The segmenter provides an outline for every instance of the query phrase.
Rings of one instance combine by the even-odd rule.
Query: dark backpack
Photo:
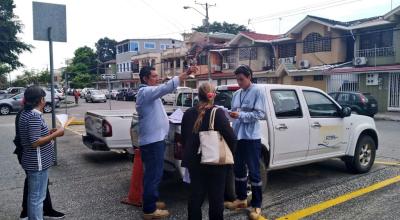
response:
[[[22,110],[17,113],[15,121],[15,137],[13,141],[15,146],[16,146],[15,151],[14,149],[14,154],[16,154],[19,162],[20,164],[21,162],[23,150],[23,147],[21,143],[21,140],[19,132],[19,122],[21,114],[23,110]]]

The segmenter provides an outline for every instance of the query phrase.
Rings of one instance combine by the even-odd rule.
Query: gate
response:
[[[388,110],[391,111],[400,111],[400,73],[391,73],[389,76],[389,90]]]

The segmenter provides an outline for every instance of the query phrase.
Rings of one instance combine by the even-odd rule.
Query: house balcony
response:
[[[394,47],[384,47],[380,48],[374,48],[370,49],[356,50],[356,57],[393,57],[396,55]]]

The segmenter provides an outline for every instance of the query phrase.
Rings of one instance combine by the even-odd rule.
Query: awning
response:
[[[400,65],[388,65],[384,66],[377,66],[357,67],[347,67],[335,68],[323,71],[325,75],[326,74],[337,74],[356,73],[360,73],[383,72],[400,72]]]

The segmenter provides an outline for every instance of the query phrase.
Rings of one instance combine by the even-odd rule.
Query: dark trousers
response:
[[[159,198],[159,185],[162,179],[163,173],[164,158],[165,148],[165,141],[160,141],[162,142],[157,142],[146,145],[140,147],[144,170],[143,189],[143,213],[148,214],[153,213],[156,209],[156,203]]]
[[[234,158],[235,185],[237,197],[238,199],[243,200],[247,199],[247,170],[251,184],[252,196],[251,206],[255,208],[260,208],[262,201],[262,185],[260,171],[260,166],[259,162],[261,155],[261,140],[260,139],[256,140],[238,140],[237,146]]]
[[[27,205],[28,193],[28,182],[27,178],[25,178],[24,185],[23,194],[22,211],[25,214],[23,215],[27,215],[27,211],[28,209]],[[46,197],[43,203],[43,213],[47,213],[53,210],[50,194],[48,187],[47,185],[47,190]]]
[[[226,173],[225,189],[224,200],[228,202],[232,202],[236,199],[235,188],[235,183],[234,185],[235,180],[234,176],[233,165],[227,165],[226,168]]]
[[[202,214],[201,207],[207,194],[208,194],[209,208],[209,220],[223,220],[225,184],[227,171],[227,167],[224,166],[201,165],[196,167],[189,169],[190,177],[191,180],[190,185],[190,196],[188,204],[188,220],[202,220]]]

